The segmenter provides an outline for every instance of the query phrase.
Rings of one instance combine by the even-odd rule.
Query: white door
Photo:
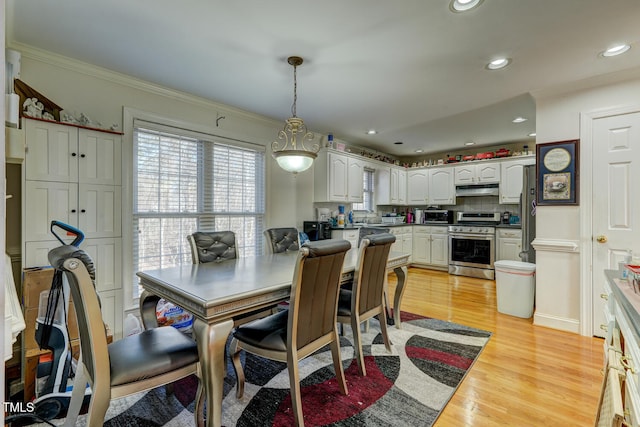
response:
[[[618,269],[618,262],[622,261],[628,249],[640,254],[640,200],[637,190],[640,179],[640,112],[595,119],[593,123],[593,156],[594,162],[592,178],[593,182],[593,270],[593,335],[605,335],[599,326],[605,323],[603,312],[604,301],[600,296],[605,278],[603,273],[604,269]]]
[[[428,185],[428,170],[424,169],[418,170],[411,170],[408,172],[407,185],[407,198],[409,204],[417,204],[421,205],[427,203]]]
[[[363,199],[364,177],[364,162],[350,158],[348,160],[348,201],[354,203],[362,203]]]
[[[348,161],[346,157],[334,153],[330,153],[329,156],[330,167],[329,188],[330,193],[328,198],[332,201],[347,201],[348,186],[347,182],[348,178]]]
[[[122,164],[121,155],[121,148],[122,144],[120,135],[81,129],[79,131],[78,154],[78,176],[81,183],[91,184],[112,185],[119,186],[121,182],[121,168]]]
[[[445,231],[444,233],[438,234],[435,233],[431,235],[431,263],[435,265],[444,266],[448,265],[448,236]]]
[[[50,232],[50,225],[52,220],[57,220],[74,226],[78,226],[78,215],[77,211],[78,201],[78,189],[77,184],[56,182],[25,181],[25,220],[24,241],[42,241],[53,240],[54,236]]]

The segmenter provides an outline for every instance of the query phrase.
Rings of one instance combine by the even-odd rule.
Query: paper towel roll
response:
[[[5,121],[7,125],[14,127],[18,127],[19,117],[19,108],[20,100],[19,95],[14,93],[10,94],[5,94]]]

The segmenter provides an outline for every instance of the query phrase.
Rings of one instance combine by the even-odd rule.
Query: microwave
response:
[[[423,213],[423,224],[454,224],[454,214],[452,210],[425,210]]]
[[[303,221],[303,231],[309,238],[309,240],[314,241],[322,240],[331,239],[331,227],[329,222],[325,221]]]

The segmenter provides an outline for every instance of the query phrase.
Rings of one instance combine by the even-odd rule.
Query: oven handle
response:
[[[464,233],[451,233],[450,231],[449,236],[451,238],[466,238],[478,240],[495,240],[495,236],[493,235],[482,234]]]

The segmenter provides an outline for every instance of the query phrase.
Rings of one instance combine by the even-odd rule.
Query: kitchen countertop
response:
[[[521,229],[521,224],[498,224],[500,225],[496,225],[496,228],[516,229]]]

